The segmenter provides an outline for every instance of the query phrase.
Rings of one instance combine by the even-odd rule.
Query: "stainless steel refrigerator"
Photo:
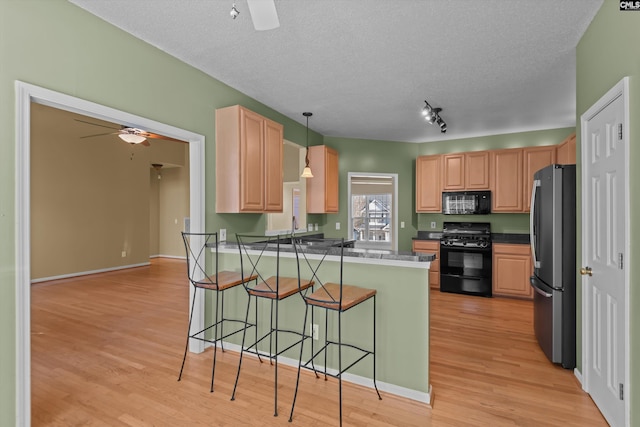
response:
[[[531,199],[530,225],[533,272],[530,282],[534,291],[534,331],[540,346],[551,362],[561,364],[564,368],[571,369],[575,367],[576,357],[576,238],[575,234],[576,200],[576,174],[575,165],[550,165],[535,173]]]

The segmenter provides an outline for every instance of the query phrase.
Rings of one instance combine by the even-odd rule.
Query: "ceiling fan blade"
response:
[[[146,131],[143,135],[148,138],[155,139],[157,139],[169,141],[180,142],[185,143],[185,141],[173,138],[158,134],[147,132]]]
[[[113,133],[109,132],[110,133],[105,133],[89,135],[80,137],[80,139],[95,137],[107,135],[117,134],[118,132]]]
[[[113,127],[91,122],[78,119],[73,119],[75,120],[79,122],[80,122],[92,125],[97,126],[103,127],[111,129],[121,129],[118,127]]]
[[[257,31],[271,30],[279,27],[280,25],[275,5],[274,0],[247,0],[248,6],[254,26]]]

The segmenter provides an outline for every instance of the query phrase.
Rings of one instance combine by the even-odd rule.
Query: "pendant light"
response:
[[[305,167],[301,175],[302,178],[313,178],[313,175],[310,168],[309,164],[308,147],[309,149],[308,142],[308,138],[309,124],[308,126],[309,117],[313,115],[312,114],[311,112],[303,112],[303,116],[307,117],[306,118],[307,123],[306,128],[307,133],[306,134],[306,148],[305,163]]]

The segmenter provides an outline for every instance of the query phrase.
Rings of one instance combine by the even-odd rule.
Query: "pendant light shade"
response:
[[[305,116],[307,120],[306,129],[306,148],[305,163],[305,167],[301,175],[301,178],[313,178],[313,175],[311,169],[309,165],[308,148],[308,138],[309,124],[308,126],[309,117],[313,115],[312,114],[311,112],[303,112],[303,116]]]

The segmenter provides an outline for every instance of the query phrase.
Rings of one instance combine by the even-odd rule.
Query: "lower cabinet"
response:
[[[437,240],[414,240],[413,242],[412,249],[414,252],[435,253],[436,259],[431,262],[431,266],[429,272],[429,284],[432,289],[440,289],[440,242]]]
[[[532,274],[532,267],[530,246],[523,244],[493,244],[493,271],[492,275],[493,287],[492,291],[494,296],[504,296],[524,298],[529,299],[533,299],[533,291],[530,285],[529,279]]]

